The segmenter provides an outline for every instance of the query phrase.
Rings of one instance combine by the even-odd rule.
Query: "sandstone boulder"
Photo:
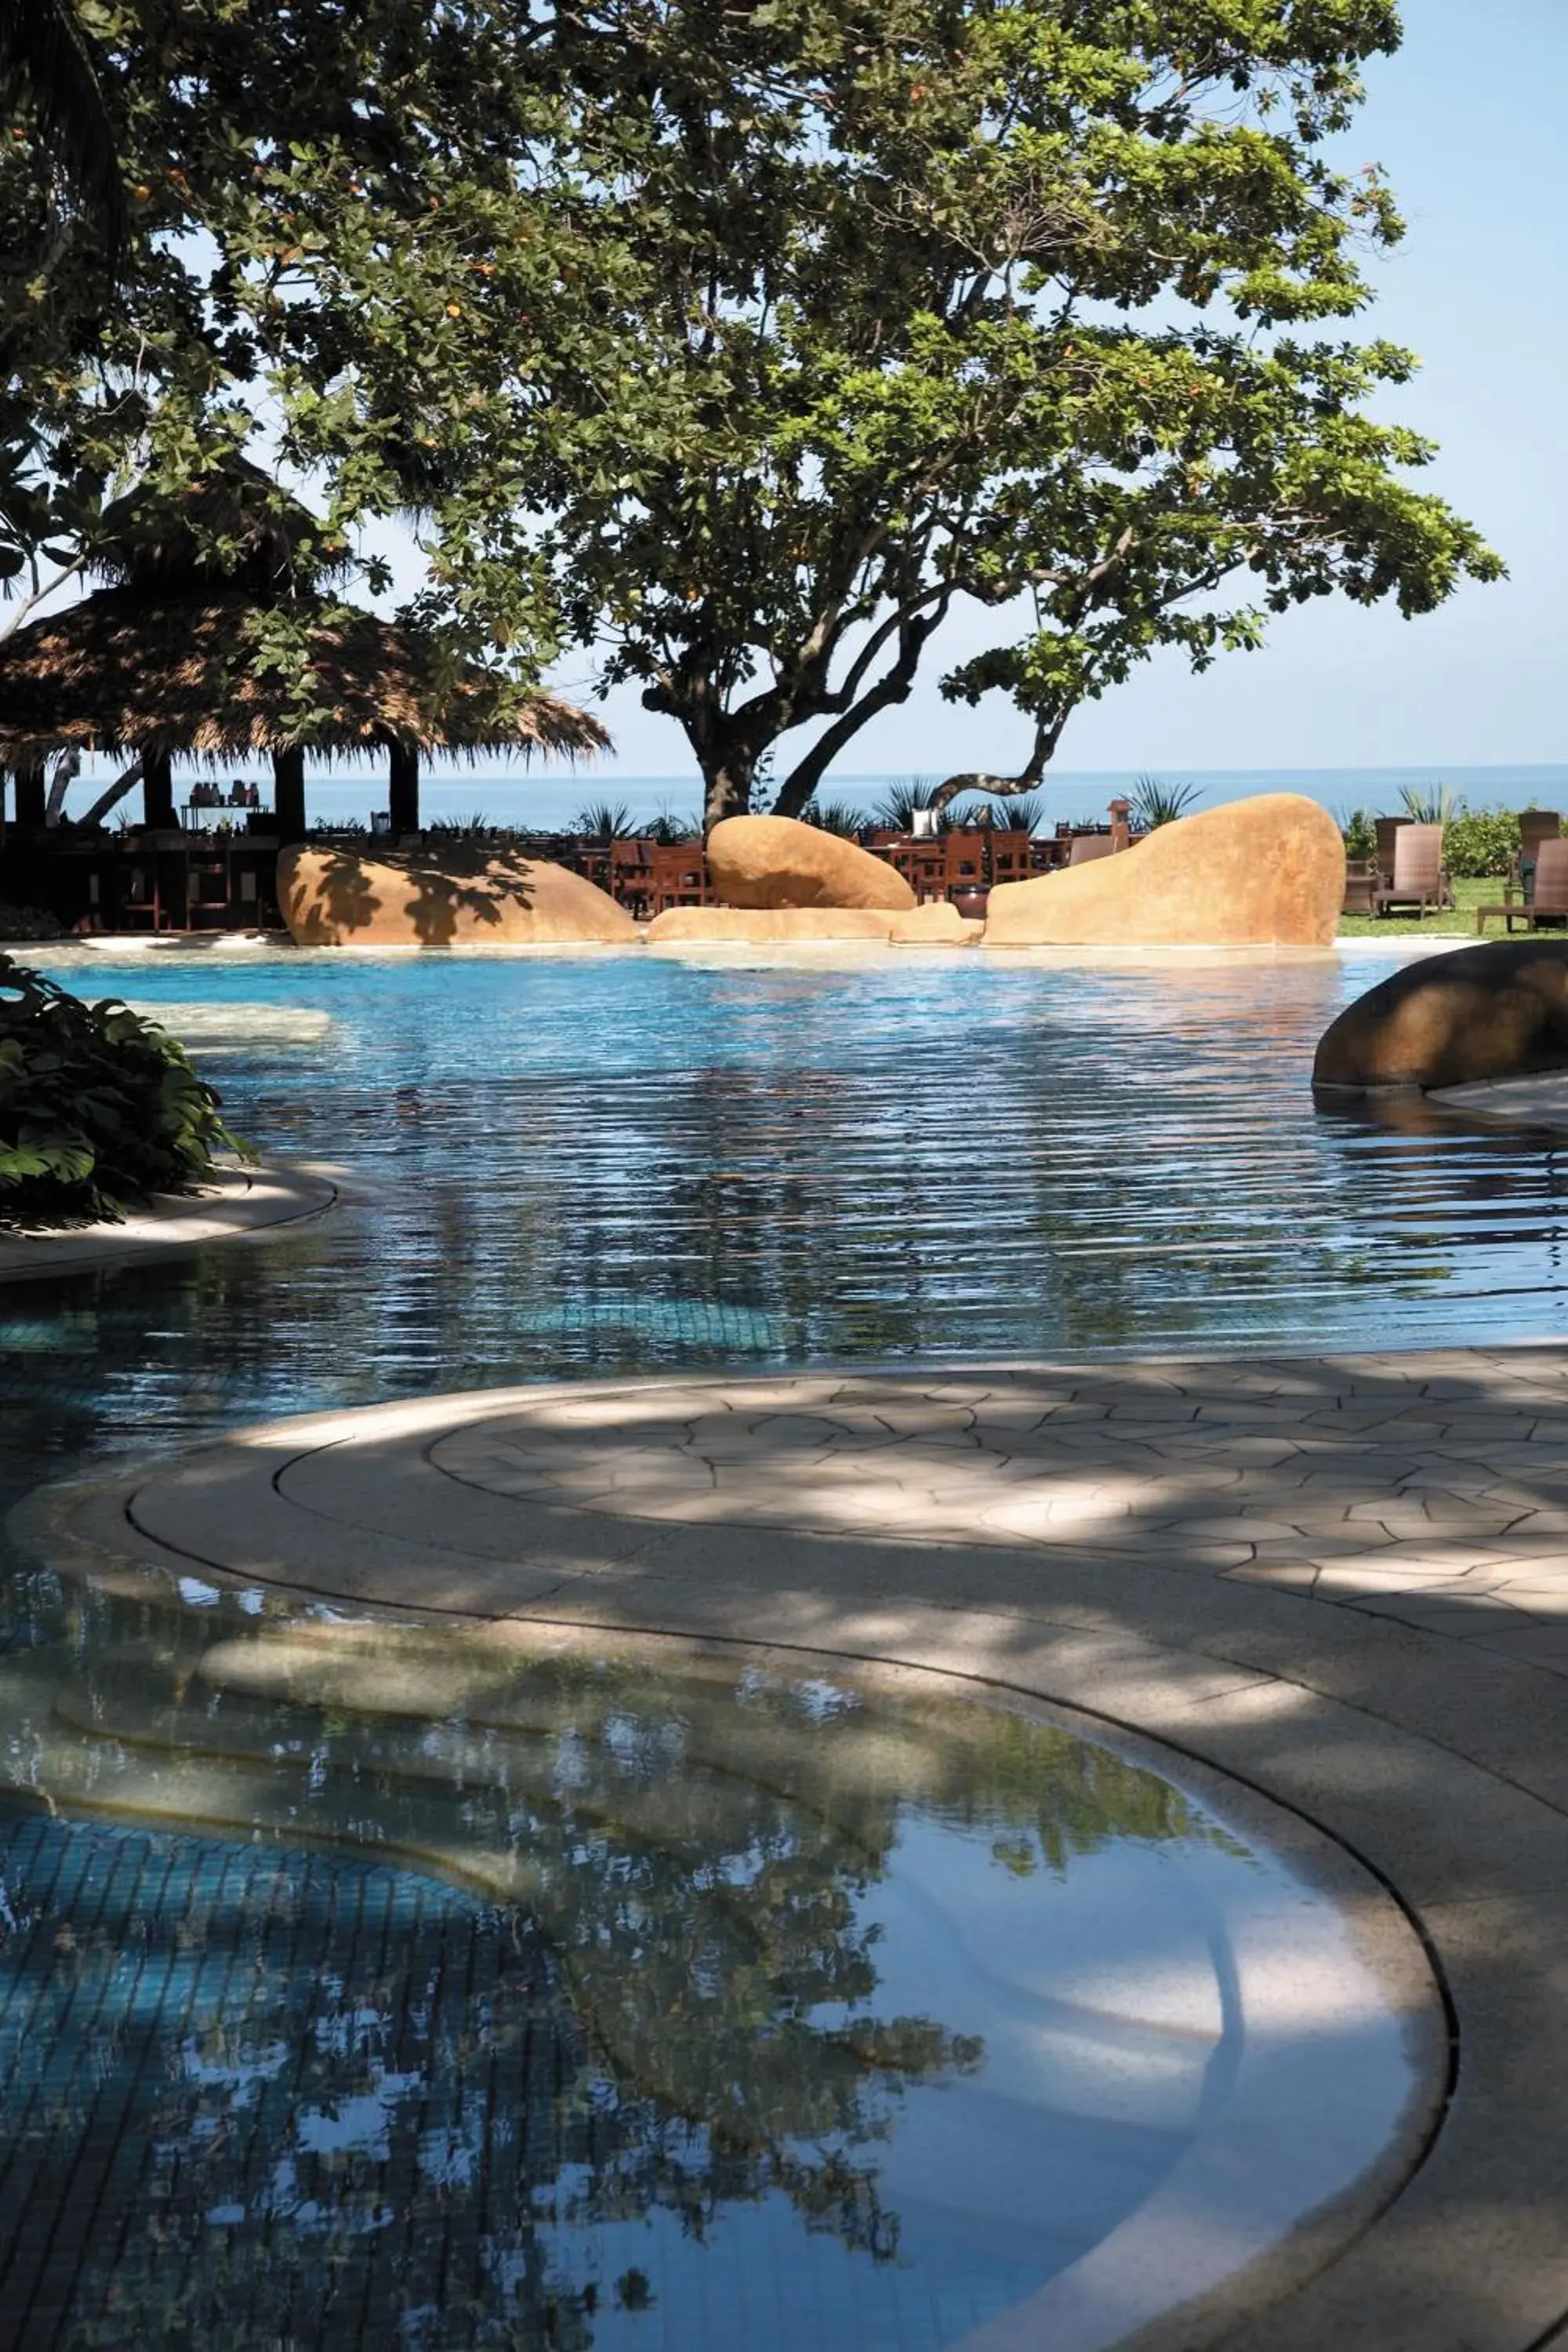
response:
[[[969,946],[977,943],[984,932],[984,922],[965,918],[952,902],[932,900],[917,905],[910,911],[892,917],[889,937],[892,945]]]
[[[742,816],[721,820],[709,835],[706,846],[710,874],[721,899],[731,907],[750,908],[822,908],[908,910],[917,903],[911,888],[891,866],[849,841],[796,820],[769,816]]]
[[[1435,1088],[1568,1067],[1568,940],[1501,940],[1436,956],[1403,967],[1345,1009],[1321,1038],[1314,1064],[1313,1085],[1325,1089]]]
[[[986,906],[985,946],[1076,945],[1258,945],[1328,946],[1335,936],[1344,895],[1345,860],[1339,827],[1324,808],[1301,794],[1272,793],[1241,801],[1162,826],[1130,850],[1056,874],[994,887]]]
[[[890,912],[864,908],[759,908],[727,907],[670,908],[656,917],[647,928],[647,938],[651,946],[690,944],[735,945],[801,944],[838,941],[869,941],[886,945],[897,919]]]
[[[455,846],[435,853],[389,852],[374,859],[342,850],[293,847],[280,852],[278,872],[279,898],[284,919],[297,945],[425,946],[635,944],[638,935],[632,917],[604,891],[567,869],[513,852]]]

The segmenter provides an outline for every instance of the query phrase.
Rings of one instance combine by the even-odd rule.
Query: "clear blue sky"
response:
[[[1415,383],[1391,396],[1388,409],[1441,442],[1441,457],[1423,478],[1481,528],[1510,566],[1505,584],[1465,590],[1439,614],[1406,624],[1394,613],[1327,602],[1277,621],[1264,652],[1226,657],[1200,679],[1164,659],[1072,720],[1058,757],[1063,768],[1132,770],[1482,765],[1568,761],[1568,582],[1562,444],[1568,379],[1568,309],[1563,253],[1568,239],[1568,147],[1561,117],[1568,68],[1568,0],[1407,0],[1405,48],[1370,70],[1368,103],[1348,142],[1351,163],[1374,158],[1387,166],[1410,227],[1404,246],[1373,267],[1380,299],[1353,330],[1409,344],[1426,362]],[[867,729],[840,765],[847,772],[921,772],[1018,763],[1024,734],[996,697],[975,711],[943,705],[934,688],[935,664],[907,705]],[[620,693],[605,708],[619,755],[599,773],[689,774],[692,766],[679,730]],[[983,642],[984,621],[952,628],[945,649],[953,659]],[[581,688],[585,673],[573,664],[559,682]]]

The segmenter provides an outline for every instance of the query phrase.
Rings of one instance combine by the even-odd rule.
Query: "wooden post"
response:
[[[43,827],[46,822],[47,805],[46,772],[43,761],[37,760],[18,767],[16,772],[16,821],[19,828]]]
[[[272,753],[274,782],[274,805],[278,835],[284,846],[305,839],[307,830],[303,747],[294,745]]]
[[[394,837],[416,833],[419,829],[419,753],[417,746],[394,739],[390,747],[389,797],[391,831]]]
[[[149,829],[173,829],[177,823],[174,806],[171,754],[161,751],[144,752],[142,763],[142,783],[144,822]]]

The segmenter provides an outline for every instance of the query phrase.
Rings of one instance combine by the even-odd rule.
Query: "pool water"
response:
[[[1251,1923],[1323,1911],[1285,1871],[1157,1774],[1060,1728],[809,1681],[663,1680],[621,1663],[472,1671],[452,1639],[274,1618],[260,1596],[72,1594],[14,1567],[0,1583],[0,2323],[21,2347],[511,2347],[518,2352],[729,2352],[733,2346],[936,2352],[1117,2239],[1187,2160],[1240,2061],[1231,1956]],[[674,1367],[1436,1344],[1556,1334],[1568,1318],[1568,1179],[1558,1144],[1425,1112],[1402,1129],[1313,1111],[1307,1081],[1316,1035],[1380,963],[1051,969],[950,955],[752,967],[655,958],[469,960],[160,952],[59,959],[66,984],[165,1009],[258,1146],[345,1169],[344,1202],[326,1219],[264,1243],[14,1288],[0,1302],[0,1505],[42,1480],[267,1418],[458,1387]],[[1344,2177],[1376,2148],[1406,2088],[1399,2050],[1363,2033],[1351,2077],[1373,2104]]]
[[[1164,1778],[1058,1723],[822,1676],[571,1653],[507,1657],[431,1634],[286,1617],[271,1601],[188,1591],[128,1601],[79,1592],[0,1661],[0,2296],[8,2347],[410,2347],[410,2351],[937,2352],[1041,2289],[1137,2216],[1224,2114],[1249,2034],[1237,1943],[1331,1938],[1350,1990],[1336,2019],[1302,2001],[1295,2064],[1334,2088],[1334,2133],[1368,2161],[1411,2092],[1405,2051],[1328,1905]]]
[[[347,1166],[354,1197],[319,1225],[271,1244],[13,1291],[0,1307],[0,1381],[33,1475],[87,1454],[268,1415],[521,1379],[693,1365],[1353,1348],[1553,1336],[1568,1326],[1568,1144],[1422,1110],[1403,1129],[1314,1111],[1308,1082],[1314,1041],[1340,1006],[1398,960],[1043,969],[953,954],[752,970],[647,956],[545,960],[212,953],[65,959],[58,976],[91,992],[121,992],[187,1025],[237,1128],[264,1148]]]

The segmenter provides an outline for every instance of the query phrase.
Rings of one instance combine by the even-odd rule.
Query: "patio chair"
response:
[[[1074,835],[1068,864],[1075,866],[1114,853],[1115,844],[1110,832]]]
[[[1504,900],[1510,900],[1522,888],[1528,898],[1540,847],[1544,841],[1562,837],[1563,821],[1560,813],[1531,808],[1518,814],[1521,846],[1510,863]]]
[[[1371,860],[1347,862],[1345,889],[1342,910],[1342,914],[1370,916],[1375,912],[1374,895],[1382,881],[1375,862]]]
[[[1413,908],[1420,915],[1450,908],[1454,903],[1450,883],[1442,863],[1444,828],[1443,824],[1401,824],[1394,839],[1392,879],[1376,887],[1373,894],[1373,912],[1382,915],[1394,908]]]
[[[1488,918],[1501,918],[1510,934],[1517,919],[1531,930],[1538,929],[1542,922],[1568,924],[1568,838],[1559,835],[1540,840],[1535,856],[1533,894],[1528,902],[1506,895],[1504,901],[1477,908],[1477,933],[1481,934]]]
[[[672,907],[703,907],[720,903],[709,875],[702,844],[699,842],[687,845],[665,845],[649,843],[646,873],[646,902],[650,913],[655,916]]]
[[[649,857],[655,845],[651,839],[642,836],[615,842],[610,849],[608,887],[613,897],[639,920],[647,919],[649,894]]]
[[[994,884],[1027,879],[1035,869],[1033,836],[1026,828],[1001,829],[993,827],[988,839],[990,881]]]
[[[958,829],[944,837],[944,896],[951,897],[960,892],[970,893],[986,888],[986,859],[987,835],[977,829]]]
[[[1377,816],[1373,821],[1376,867],[1380,876],[1392,876],[1397,836],[1412,821],[1403,814]]]
[[[1542,842],[1563,838],[1563,820],[1559,812],[1531,809],[1520,812],[1518,820],[1521,832],[1521,859],[1523,864],[1534,863]]]

